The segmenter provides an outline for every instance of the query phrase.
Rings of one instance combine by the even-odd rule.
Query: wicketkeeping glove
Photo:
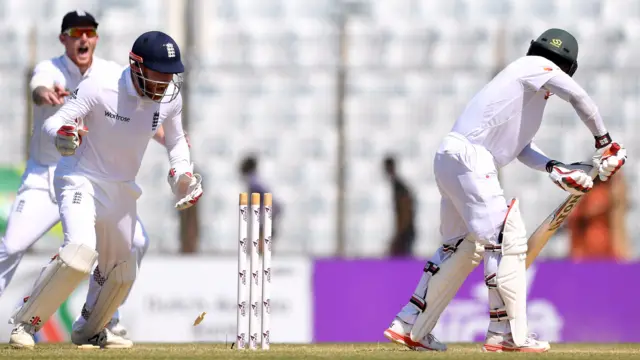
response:
[[[562,189],[572,194],[583,194],[589,191],[593,186],[593,180],[587,172],[590,166],[586,164],[576,163],[567,165],[558,161],[552,160],[546,165],[546,169],[549,173],[549,176],[554,183]]]
[[[86,135],[89,132],[84,128],[80,129],[77,124],[68,124],[61,126],[57,132],[55,140],[55,146],[62,156],[70,156],[74,155],[76,150],[82,142],[82,136]]]
[[[178,199],[177,203],[175,204],[175,208],[179,210],[183,210],[192,206],[196,203],[203,194],[202,183],[202,178],[200,174],[193,174],[193,164],[190,165],[191,170],[180,173],[177,173],[175,168],[172,168],[169,172],[168,181],[173,193]]]

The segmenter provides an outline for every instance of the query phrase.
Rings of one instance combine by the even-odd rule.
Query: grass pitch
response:
[[[448,352],[442,353],[411,351],[397,345],[388,343],[364,344],[273,345],[270,351],[238,351],[225,344],[195,343],[197,344],[136,344],[133,349],[89,350],[82,350],[71,344],[42,344],[31,350],[11,349],[8,344],[0,346],[0,358],[5,359],[149,359],[381,359],[479,359],[483,360],[520,358],[533,356],[548,359],[640,359],[640,344],[553,344],[550,352],[542,354],[506,353],[481,353],[481,344],[450,344]]]

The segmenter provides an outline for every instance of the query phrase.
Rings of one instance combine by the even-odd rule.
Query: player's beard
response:
[[[167,88],[168,88],[168,84],[160,83],[155,83],[157,82],[147,80],[146,82],[146,86],[147,96],[149,96],[152,100],[157,101],[161,100],[163,98]]]

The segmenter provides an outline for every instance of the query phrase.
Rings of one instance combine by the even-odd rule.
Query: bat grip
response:
[[[617,155],[618,152],[621,148],[619,144],[617,143],[613,143],[609,149],[608,149],[604,155]]]

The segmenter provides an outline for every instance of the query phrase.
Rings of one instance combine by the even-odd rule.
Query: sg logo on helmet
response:
[[[552,39],[550,42],[551,45],[555,47],[560,48],[562,45],[562,41],[559,39]]]

